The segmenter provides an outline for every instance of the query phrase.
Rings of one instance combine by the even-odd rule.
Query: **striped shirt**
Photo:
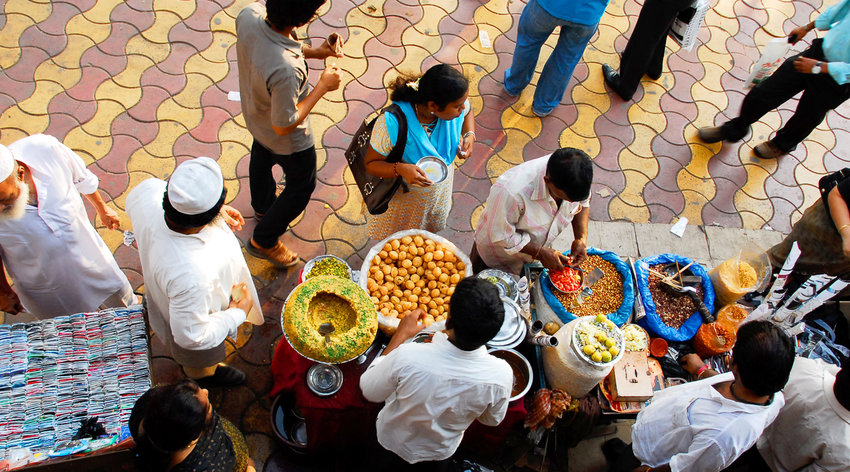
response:
[[[533,260],[530,256],[519,252],[531,242],[545,246],[550,246],[560,233],[569,226],[576,215],[589,206],[590,197],[580,202],[562,201],[560,208],[548,191],[544,180],[549,155],[523,163],[509,170],[499,177],[491,189],[475,235],[476,248],[482,259],[488,266],[519,274],[524,264]]]

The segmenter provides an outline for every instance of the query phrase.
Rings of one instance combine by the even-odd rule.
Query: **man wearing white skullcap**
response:
[[[222,364],[226,354],[225,338],[237,336],[237,328],[246,320],[258,326],[264,322],[256,290],[233,229],[240,230],[244,220],[238,211],[224,204],[226,192],[221,171],[217,163],[209,157],[200,157],[183,162],[175,169],[168,182],[154,178],[143,181],[132,190],[126,199],[126,210],[130,217],[138,246],[145,284],[149,321],[153,329],[189,377],[196,379],[205,388],[239,384],[245,381],[245,374],[236,368]]]
[[[14,314],[24,310],[42,319],[74,313],[94,311],[102,307],[122,307],[136,302],[131,286],[109,250],[90,222],[81,195],[92,204],[103,224],[109,229],[118,229],[120,224],[116,212],[107,206],[98,190],[98,180],[76,153],[53,137],[39,134],[20,139],[8,147],[0,146],[0,264],[0,275],[4,266],[14,282],[14,291],[4,276],[0,278],[0,310]]]

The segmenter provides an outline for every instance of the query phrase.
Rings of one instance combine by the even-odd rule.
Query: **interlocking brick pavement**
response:
[[[545,120],[533,116],[530,106],[536,80],[515,100],[505,95],[501,84],[516,41],[516,26],[523,0],[328,0],[317,19],[299,33],[315,42],[335,31],[344,36],[346,57],[334,60],[343,71],[343,87],[323,97],[311,116],[319,157],[319,183],[307,211],[282,239],[305,259],[331,252],[358,266],[368,246],[359,196],[341,155],[361,120],[388,101],[385,85],[400,71],[418,72],[440,61],[459,66],[471,81],[470,98],[477,123],[478,140],[472,158],[460,165],[455,181],[455,203],[445,235],[467,250],[491,182],[512,166],[568,145],[586,150],[597,164],[591,213],[594,220],[668,224],[681,214],[696,224],[752,229],[771,228],[787,232],[803,210],[818,199],[817,178],[849,164],[850,110],[839,106],[796,151],[776,161],[755,159],[751,149],[791,116],[793,101],[766,115],[742,145],[703,144],[695,138],[696,129],[724,120],[724,111],[734,115],[744,95],[743,83],[761,45],[810,20],[822,6],[820,0],[752,0],[717,3],[707,15],[698,46],[689,53],[670,43],[664,73],[657,82],[644,80],[633,101],[625,102],[609,94],[601,79],[601,63],[616,66],[641,6],[636,0],[612,0],[560,106]],[[0,142],[7,144],[34,132],[53,134],[83,156],[128,228],[123,202],[129,189],[148,177],[166,178],[180,161],[203,154],[218,159],[224,173],[230,202],[250,218],[238,236],[244,241],[253,228],[247,182],[247,160],[251,141],[237,103],[227,99],[227,92],[237,90],[234,18],[248,0],[0,0]],[[279,274],[266,263],[246,256],[262,293],[267,323],[257,328],[243,327],[237,350],[231,346],[229,360],[250,372],[248,385],[212,395],[220,411],[237,423],[248,438],[254,456],[261,464],[275,447],[267,420],[271,350],[280,335],[278,312],[295,281],[295,271]],[[120,233],[98,229],[135,286],[142,283],[136,249],[123,246]],[[177,368],[156,342],[154,365],[157,382],[177,378]],[[494,48],[484,49],[477,38],[480,31],[488,32]],[[551,53],[555,36],[544,46],[540,63]],[[321,70],[313,61],[310,79],[314,83]],[[810,35],[791,50],[801,51],[815,35]]]

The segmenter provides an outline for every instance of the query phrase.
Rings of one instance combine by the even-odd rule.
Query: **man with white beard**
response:
[[[108,229],[119,229],[119,222],[116,212],[107,206],[98,190],[98,180],[76,153],[53,137],[39,134],[20,139],[8,147],[0,145],[0,204],[0,272],[4,267],[14,281],[14,291],[5,276],[0,277],[0,310],[13,314],[26,311],[41,319],[74,313],[94,311],[102,307],[122,307],[137,302],[131,286],[109,250],[89,221],[81,196],[85,196]]]

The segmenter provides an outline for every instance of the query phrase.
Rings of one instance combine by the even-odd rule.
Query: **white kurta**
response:
[[[38,208],[28,205],[23,219],[0,221],[0,253],[6,268],[14,281],[16,291],[26,311],[40,318],[97,310],[109,296],[132,289],[108,248],[90,223],[80,194],[92,194],[98,190],[98,180],[76,153],[53,137],[39,134],[21,139],[9,146],[19,161],[29,166],[38,196]]]
[[[214,348],[222,343],[227,336],[235,337],[238,326],[246,320],[246,312],[237,308],[228,308],[232,287],[239,283],[246,283],[255,303],[248,320],[255,324],[263,324],[257,293],[238,240],[230,229],[222,221],[207,225],[198,234],[186,235],[170,230],[165,223],[162,203],[167,183],[158,179],[148,179],[136,186],[127,197],[126,210],[130,217],[138,246],[144,279],[150,324],[159,337],[167,340],[169,331],[178,346],[188,350],[204,350]]]

